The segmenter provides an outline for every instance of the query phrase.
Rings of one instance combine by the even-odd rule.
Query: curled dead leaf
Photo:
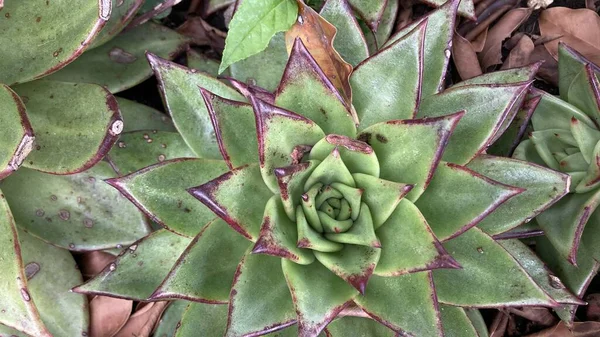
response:
[[[285,34],[286,46],[289,54],[296,38],[300,38],[315,60],[332,83],[339,92],[347,105],[351,108],[351,101],[352,95],[349,78],[353,68],[349,63],[345,62],[333,46],[333,41],[338,30],[311,8],[303,3],[301,0],[297,0],[299,9],[298,19],[290,29]],[[354,112],[355,123],[358,123],[358,118]]]
[[[494,22],[501,16],[516,5],[518,1],[514,0],[498,0],[496,1],[484,1],[478,4],[476,8],[477,20],[467,22],[461,25],[458,30],[460,34],[470,41],[474,39],[485,30],[488,29],[492,22]]]
[[[507,69],[524,66],[530,63],[530,59],[535,47],[533,42],[531,38],[526,35],[522,35],[514,47],[511,49],[507,58],[500,69]]]
[[[500,311],[499,311],[494,318],[491,325],[489,329],[489,336],[492,337],[502,337],[504,336],[508,326],[509,322],[509,315],[504,312]]]
[[[501,54],[502,41],[511,36],[512,32],[522,25],[532,13],[532,10],[528,8],[518,8],[508,11],[489,31],[485,45],[482,51],[479,55],[479,59],[482,67],[485,71],[491,66],[502,63]]]
[[[545,43],[544,45],[553,57],[558,61],[558,46],[559,42],[565,43],[583,55],[595,64],[600,65],[600,18],[596,12],[588,9],[572,9],[564,7],[555,7],[543,11],[538,19],[540,30],[542,36],[562,36],[559,38]]]
[[[133,314],[129,318],[127,322],[114,337],[149,337],[154,330],[160,318],[170,303],[171,302],[165,301],[159,302],[144,302],[140,303]]]
[[[544,327],[552,326],[557,323],[558,319],[554,316],[549,308],[539,307],[524,307],[522,308],[510,308],[508,309],[510,313],[514,314],[527,319],[535,323],[539,326]]]
[[[537,45],[530,56],[530,63],[541,61],[544,61],[538,70],[536,75],[543,79],[547,82],[556,86],[558,85],[558,63],[547,50],[543,45]]]
[[[89,302],[90,312],[90,337],[113,337],[124,326],[130,317],[133,304],[133,301],[124,299],[115,298],[104,296],[96,296]]]
[[[590,294],[586,296],[585,301],[589,304],[586,308],[586,316],[588,320],[599,321],[600,321],[600,294],[598,293],[593,293],[595,294]]]
[[[114,261],[116,257],[109,253],[101,251],[93,251],[82,254],[79,260],[79,267],[81,271],[83,276],[87,279],[93,277],[105,268],[109,264]]]
[[[478,60],[477,55],[473,47],[469,41],[455,32],[453,39],[452,48],[452,56],[457,70],[462,80],[466,80],[480,75],[483,73]]]
[[[224,48],[226,34],[223,32],[211,26],[200,17],[191,17],[177,29],[177,32],[190,38],[193,44],[199,46],[209,46],[218,52],[222,52]]]
[[[486,28],[483,32],[478,35],[471,41],[470,42],[472,46],[474,51],[478,53],[482,51],[486,42],[489,28]]]
[[[555,326],[544,330],[537,333],[531,334],[525,337],[595,337],[600,336],[600,322],[574,322],[571,330],[567,327],[565,323],[561,321]]]

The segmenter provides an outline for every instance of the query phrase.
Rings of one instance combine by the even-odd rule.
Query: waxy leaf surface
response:
[[[91,167],[102,159],[116,141],[118,136],[123,131],[123,124],[116,99],[104,88],[98,85],[82,83],[78,84],[43,80],[20,85],[13,87],[23,100],[27,109],[27,114],[35,131],[36,138],[35,147],[22,166],[50,173],[59,174],[69,174],[81,172]]]
[[[112,9],[109,20],[106,23],[100,32],[95,38],[90,48],[95,48],[107,42],[119,34],[131,21],[143,6],[150,1],[140,0],[112,0]]]
[[[131,245],[122,252],[113,263],[106,266],[103,271],[85,283],[73,289],[76,293],[102,295],[107,294],[116,297],[142,301],[148,299],[168,274],[171,268],[192,240],[163,229],[156,231]],[[161,252],[160,258],[156,258],[156,250]]]
[[[143,130],[172,131],[176,131],[172,121],[167,115],[155,109],[140,103],[120,97],[117,97],[117,101],[124,121],[124,127],[123,132]]]
[[[199,88],[203,88],[223,98],[244,101],[244,97],[236,91],[218,80],[204,73],[198,72],[160,58],[152,54],[148,54],[148,59],[159,82],[159,87],[166,107],[177,129],[188,145],[198,156],[211,159],[222,159],[217,143],[214,130],[210,117]]]
[[[103,162],[82,173],[65,176],[51,175],[23,168],[3,181],[0,186],[7,193],[6,198],[20,227],[35,236],[54,245],[71,250],[82,251],[104,249],[131,243],[150,232],[143,215],[134,206],[127,202],[119,193],[102,181],[115,175],[108,164]]]
[[[0,43],[3,47],[0,53],[0,82],[8,84],[23,83],[46,75],[56,71],[71,62],[85,50],[109,18],[111,11],[111,1],[90,1],[74,3],[68,0],[58,0],[45,2],[25,1],[7,1],[0,17]]]
[[[3,111],[0,115],[0,125],[4,126],[0,137],[0,180],[17,170],[33,148],[34,135],[28,118],[26,114],[26,109],[21,99],[6,85],[0,84],[0,111]]]
[[[208,182],[226,172],[227,168],[223,161],[204,159],[176,159],[169,161],[163,162],[123,177],[106,181],[116,188],[135,204],[148,216],[154,221],[174,232],[190,237],[196,236],[206,224],[214,218],[214,214],[186,191],[186,189]]]
[[[444,336],[449,337],[486,337],[479,335],[463,308],[442,304],[440,304],[440,312]]]
[[[87,52],[68,66],[50,76],[49,79],[68,82],[96,83],[106,87],[114,94],[132,87],[142,82],[152,75],[152,71],[145,57],[145,53],[149,52],[166,59],[172,59],[183,50],[187,43],[186,38],[164,26],[149,22],[123,33],[101,46]]]

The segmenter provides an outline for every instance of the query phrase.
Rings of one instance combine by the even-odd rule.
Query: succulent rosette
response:
[[[519,239],[521,226],[568,192],[570,176],[526,161],[485,155],[485,151],[508,127],[529,90],[537,65],[484,75],[442,90],[458,1],[450,2],[390,38],[386,46],[346,73],[336,51],[320,49],[300,34],[292,40],[289,59],[277,90],[273,93],[239,79],[229,79],[233,88],[213,77],[149,55],[166,104],[180,135],[198,158],[173,158],[106,182],[114,186],[164,229],[157,230],[125,250],[115,263],[74,291],[147,301],[180,299],[189,301],[176,336],[191,336],[330,335],[476,336],[487,332],[478,311],[467,308],[572,304],[581,304]],[[298,25],[329,24],[305,8],[315,21],[300,19]],[[351,73],[348,79],[330,75]]]
[[[572,182],[569,194],[535,219],[545,233],[545,238],[538,241],[539,251],[544,258],[566,282],[567,286],[579,295],[583,294],[592,277],[597,273],[599,267],[600,251],[597,241],[600,237],[600,220],[596,210],[600,201],[600,126],[600,83],[598,79],[600,69],[568,46],[561,44],[559,48],[559,97],[537,90],[531,92],[531,99],[536,101],[537,106],[531,120],[533,128],[528,140],[523,141],[515,151],[514,157],[528,160],[571,175]],[[572,321],[575,310],[565,311],[565,318]]]

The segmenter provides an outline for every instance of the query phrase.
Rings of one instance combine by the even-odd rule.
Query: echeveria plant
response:
[[[458,1],[452,1],[393,36],[382,49],[349,71],[328,42],[312,39],[314,29],[330,30],[329,23],[308,8],[302,8],[299,21],[286,34],[291,52],[279,86],[273,93],[239,79],[230,79],[233,88],[207,74],[191,70],[149,54],[163,97],[180,135],[196,157],[170,159],[108,181],[164,229],[158,230],[126,249],[112,265],[73,291],[142,300],[190,300],[175,336],[256,336],[274,334],[316,336],[326,331],[330,335],[476,336],[486,329],[478,312],[467,308],[573,304],[581,304],[544,265],[512,232],[568,193],[569,176],[529,162],[486,155],[484,150],[506,130],[530,88],[537,65],[488,74],[444,89],[443,85]],[[158,133],[146,133],[139,139],[155,144]],[[129,145],[124,142],[114,153],[126,153]]]
[[[531,120],[533,128],[528,140],[523,141],[515,151],[514,157],[528,160],[571,175],[572,182],[570,193],[535,219],[545,233],[545,238],[538,241],[539,252],[564,280],[568,287],[578,295],[582,295],[599,268],[600,251],[598,243],[600,236],[600,219],[596,210],[600,202],[600,126],[600,82],[598,78],[600,71],[598,67],[567,46],[563,44],[559,47],[559,98],[538,90],[533,91],[531,97],[539,102]],[[573,320],[575,310],[571,308],[570,312],[565,312],[567,320]]]

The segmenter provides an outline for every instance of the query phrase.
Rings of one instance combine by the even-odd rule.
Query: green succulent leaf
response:
[[[433,271],[434,278],[437,294],[441,303],[458,306],[477,307],[521,306],[526,305],[556,306],[557,303],[540,288],[513,257],[490,237],[475,227],[455,238],[444,243],[444,247],[461,265],[463,269],[437,269]]]
[[[269,41],[276,33],[287,30],[296,21],[298,10],[297,2],[290,0],[270,0],[264,1],[250,0],[240,4],[230,23],[221,65],[218,72],[221,73],[232,64],[238,61],[242,60],[263,50],[267,47]]]
[[[433,286],[431,272],[418,272],[395,277],[389,277],[373,276],[370,281],[365,295],[355,298],[356,304],[373,318],[397,332],[401,334],[420,336],[441,336],[441,326],[436,295]],[[415,310],[418,306],[419,310]]]
[[[15,218],[21,228],[41,239],[52,244],[69,250],[84,251],[104,249],[129,244],[150,232],[142,214],[116,191],[102,181],[115,175],[113,171],[107,163],[102,162],[82,173],[65,176],[51,175],[28,169],[21,169],[3,181],[0,185],[6,193],[6,200],[10,204]]]
[[[0,138],[0,153],[0,181],[18,169],[33,148],[34,134],[27,116],[25,106],[19,96],[6,85],[0,84],[0,109],[3,113],[0,116],[0,125],[4,125]]]
[[[84,294],[104,295],[141,301],[147,300],[169,273],[171,268],[192,240],[166,230],[162,229],[152,233],[123,250],[116,260],[105,267],[103,271],[82,285],[75,287],[73,291]],[[161,251],[160,258],[156,258],[156,251]]]
[[[387,0],[347,0],[357,14],[363,19],[369,28],[373,31],[377,31],[387,4]]]
[[[358,173],[368,175],[379,178],[380,172],[379,162],[372,148],[365,143],[345,136],[329,134],[310,149],[309,159],[322,161],[331,154],[334,148],[337,148],[341,158],[345,165],[351,173]]]
[[[168,111],[177,129],[188,145],[199,157],[213,159],[222,159],[207,108],[198,88],[203,88],[223,98],[240,101],[244,101],[244,97],[235,90],[209,75],[186,68],[152,54],[147,54],[148,59],[159,82],[159,88]]]
[[[523,104],[505,131],[498,136],[498,132],[494,142],[486,151],[486,153],[499,156],[507,157],[511,157],[522,140],[527,131],[529,131],[531,118],[541,99],[541,97],[527,97]]]
[[[356,67],[350,78],[353,91],[353,102],[360,120],[360,130],[364,129],[377,123],[391,120],[410,119],[416,115],[421,98],[421,91],[423,71],[423,45],[426,22],[422,22],[414,30],[384,49]]]
[[[442,90],[447,67],[450,57],[451,42],[453,38],[456,16],[460,0],[449,0],[439,8],[431,12],[422,19],[415,22],[407,26],[392,36],[383,47],[385,48],[409,33],[422,22],[426,21],[427,25],[423,49],[424,48],[423,69],[427,69],[423,73],[421,96],[425,98]],[[445,108],[441,111],[445,112],[454,110]],[[453,111],[461,110],[464,108],[460,108]]]
[[[90,49],[97,47],[107,42],[116,36],[130,23],[138,12],[145,4],[145,0],[116,0],[112,2],[112,8],[109,20],[106,23],[98,35],[94,39]]]
[[[191,194],[203,203],[217,215],[227,222],[235,230],[251,241],[255,242],[258,237],[263,217],[263,211],[268,201],[273,195],[264,183],[257,164],[253,164],[237,168],[226,173],[200,186],[188,189]]]
[[[600,122],[600,81],[595,70],[591,64],[587,64],[583,70],[574,78],[568,90],[568,102],[577,107],[587,114],[591,118],[598,123]]]
[[[29,155],[23,166],[55,174],[69,174],[81,172],[91,167],[102,159],[116,141],[123,128],[123,124],[116,99],[106,89],[94,84],[77,84],[48,81],[37,81],[16,86],[13,89],[22,97],[27,109],[27,114],[36,133],[36,147]]]
[[[321,252],[315,251],[314,253],[317,260],[332,272],[354,287],[362,294],[364,294],[368,282],[377,264],[381,253],[381,249],[363,245],[346,244],[342,250],[335,252]],[[362,208],[361,212],[365,211]]]
[[[327,233],[323,236],[329,240],[335,242],[352,245],[358,245],[377,248],[381,248],[380,240],[376,237],[374,229],[372,212],[365,202],[360,205],[360,213],[350,229],[342,233]],[[379,258],[379,253],[371,250],[363,249],[364,252],[372,253],[372,263]],[[326,258],[329,256],[337,256],[345,253],[341,252],[338,254],[320,254],[319,256]],[[378,258],[374,258],[376,254]]]
[[[558,54],[560,61],[558,65],[560,75],[558,79],[558,83],[560,98],[565,101],[569,101],[569,89],[575,78],[580,72],[585,70],[585,66],[591,63],[575,50],[563,43],[559,43]]]
[[[376,232],[377,237],[381,239],[381,256],[374,274],[381,276],[396,276],[408,273],[437,268],[459,268],[458,264],[446,251],[431,231],[425,219],[416,206],[407,199],[403,199],[387,221]]]
[[[460,1],[460,4],[458,8],[458,13],[461,15],[473,20],[476,18],[474,5],[473,0],[462,0],[464,1]],[[424,2],[437,7],[437,6],[441,6],[447,2],[447,0],[424,0]]]
[[[314,185],[319,183],[327,186],[328,185],[336,184],[345,185],[345,188],[355,188],[356,184],[352,175],[341,158],[338,148],[334,148],[330,154],[321,162],[317,166],[305,183],[304,190],[307,191]],[[359,214],[357,213],[353,213],[353,219]],[[339,191],[343,194],[345,192]]]
[[[475,85],[482,85],[505,84],[513,84],[530,81],[534,79],[537,72],[541,65],[541,62],[537,62],[526,66],[502,70],[495,71],[474,77],[457,83],[453,86],[454,88]]]
[[[292,325],[296,322],[296,314],[290,294],[280,265],[288,260],[261,254],[253,254],[249,252],[241,261],[235,276],[229,303],[229,314],[225,336],[232,337],[237,336],[260,335]],[[289,261],[293,266],[298,264]],[[263,301],[266,297],[270,301]],[[318,265],[317,262],[311,265]]]
[[[204,89],[200,89],[213,125],[219,148],[223,157],[227,163],[230,169],[241,166],[245,164],[254,163],[258,157],[258,149],[256,131],[256,123],[251,104],[249,104],[225,99],[215,95]]]
[[[578,108],[550,94],[537,90],[532,90],[532,96],[541,97],[540,101],[531,120],[534,130],[538,131],[552,129],[571,130],[571,121],[573,117],[589,126],[589,127],[596,128],[595,122],[582,111]]]
[[[596,144],[600,141],[600,131],[596,128],[591,127],[585,123],[573,117],[571,120],[571,132],[583,157],[587,163],[592,163],[594,156],[594,152]]]
[[[372,226],[375,230],[385,223],[394,211],[404,196],[412,190],[412,185],[398,183],[381,179],[365,174],[358,173],[353,175],[354,180],[358,188],[364,191],[362,196],[362,200],[372,211]]]
[[[186,38],[164,26],[149,22],[125,32],[101,46],[87,52],[66,67],[48,77],[52,80],[79,83],[95,83],[104,86],[114,94],[130,88],[142,82],[151,76],[152,72],[145,58],[146,52],[150,52],[160,57],[172,59],[184,49],[188,42]]]
[[[256,119],[260,165],[260,169],[264,182],[273,193],[277,193],[279,189],[275,174],[274,169],[292,164],[295,158],[292,157],[293,151],[307,146],[312,146],[325,136],[322,129],[315,123],[304,117],[290,111],[284,110],[260,100],[256,99],[252,101]]]
[[[334,337],[343,337],[347,336],[366,337],[374,336],[383,337],[393,337],[397,335],[392,330],[372,319],[348,316],[343,317],[339,317],[329,324],[326,329],[327,336]]]
[[[187,59],[187,67],[193,69],[198,70],[208,74],[214,77],[218,76],[219,61],[213,59],[208,57],[204,54],[196,51],[190,48],[186,51]],[[223,75],[228,77],[229,73],[229,70],[226,70]]]
[[[249,248],[249,242],[232,229],[222,219],[217,218],[206,225],[185,250],[171,270],[166,278],[156,290],[150,298],[154,300],[174,299],[181,298],[192,301],[208,303],[228,303],[232,282],[239,262]]]
[[[55,247],[46,243],[23,231],[19,231],[19,239],[21,247],[24,269],[30,295],[35,300],[35,305],[39,311],[41,319],[53,336],[77,336],[88,331],[89,321],[87,300],[84,295],[68,293],[70,289],[83,281],[82,276],[78,269],[72,267],[77,264],[71,254],[66,250]]]
[[[167,131],[171,132],[176,131],[171,119],[165,114],[148,106],[120,97],[116,97],[124,122],[124,127],[123,132],[127,132],[143,130],[148,130]]]
[[[314,122],[327,134],[338,134],[352,137],[356,136],[356,126],[351,113],[342,97],[332,82],[326,75],[309,52],[299,37],[294,42],[286,68],[275,96],[275,105],[294,112]]]
[[[546,237],[538,237],[536,240],[536,252],[543,260],[547,262],[550,269],[555,272],[558,277],[551,280],[559,287],[563,284],[577,296],[582,297],[589,285],[600,269],[600,262],[594,258],[593,252],[587,247],[583,246],[578,249],[577,261],[578,265],[574,266],[561,256]],[[560,318],[568,323],[572,323],[575,317],[576,305],[564,305],[555,309]]]
[[[256,54],[232,64],[228,69],[232,77],[244,83],[253,83],[271,92],[276,91],[288,60],[288,56],[283,31],[274,35],[266,49]],[[226,69],[221,75],[227,72]]]
[[[285,211],[288,217],[293,220],[296,220],[296,207],[300,204],[301,196],[304,192],[304,186],[306,181],[320,161],[314,160],[310,160],[310,161],[275,169],[274,171],[280,188],[280,192],[279,194]]]
[[[200,335],[211,336],[222,336],[227,326],[227,320],[228,306],[221,304],[209,304],[193,302],[190,303],[185,310],[176,330],[174,337],[191,337]]]
[[[296,263],[303,264],[309,264],[314,262],[315,257],[311,250],[297,247],[298,237],[298,233],[296,225],[287,215],[280,197],[275,194],[267,203],[264,210],[264,214],[260,234],[253,248],[252,253],[266,254],[288,259]]]
[[[463,166],[443,162],[436,171],[426,191],[415,203],[427,220],[437,237],[441,240],[446,240],[457,236],[476,225],[488,215],[509,199],[524,192],[523,188],[510,186],[491,179]]]
[[[351,300],[359,293],[356,289],[334,274],[328,269],[320,263],[315,263],[308,265],[301,265],[282,258],[281,265],[292,296],[294,300],[294,306],[298,315],[298,335],[303,336],[316,336],[345,308],[351,303]],[[316,284],[320,285],[317,287],[313,286]]]
[[[137,131],[123,133],[120,137],[117,146],[113,147],[106,158],[117,172],[122,175],[130,174],[149,166],[178,158],[195,158],[196,154],[189,148],[182,137],[176,132],[170,132],[151,130]]]
[[[556,301],[562,304],[574,304],[579,305],[585,303],[571,293],[560,280],[559,278],[552,273],[533,251],[522,242],[516,239],[510,240],[501,240],[497,241],[503,248],[507,250],[526,271],[537,284],[549,295]]]
[[[298,206],[296,213],[296,221],[298,232],[298,246],[302,248],[307,248],[314,251],[325,252],[334,252],[342,250],[344,246],[343,244],[331,241],[326,239],[309,224],[306,218],[305,210],[303,210],[302,206]]]
[[[434,96],[424,98],[420,106],[417,117],[434,117],[443,115],[450,111],[466,110],[467,111],[454,131],[443,157],[444,160],[458,164],[465,164],[478,154],[484,151],[493,141],[495,136],[512,110],[520,106],[532,82],[522,82],[517,84],[497,85],[485,85],[481,84],[452,87]]]
[[[25,82],[42,77],[58,70],[74,60],[84,51],[106,23],[111,13],[111,1],[89,1],[75,4],[68,0],[50,1],[44,5],[37,2],[25,1],[7,1],[2,11],[3,15],[0,21],[0,43],[3,47],[0,57],[0,82],[6,83],[10,85]]]
[[[339,52],[343,59],[355,67],[364,60],[369,57],[369,53],[365,38],[357,21],[352,12],[347,0],[329,0],[326,1],[319,14],[325,19],[336,27],[337,33],[333,45],[335,49]]]
[[[408,193],[407,198],[414,201],[425,191],[441,158],[449,137],[464,113],[463,111],[443,117],[425,119],[392,121],[376,124],[366,129],[359,135],[359,139],[364,141],[370,145],[376,153],[381,169],[381,179],[412,184],[414,188]]]
[[[175,336],[175,331],[180,322],[185,311],[191,303],[187,301],[181,300],[171,302],[161,317],[157,324],[156,329],[153,335],[160,336]],[[191,326],[196,327],[192,324]]]
[[[568,193],[570,182],[569,176],[534,164],[508,158],[480,155],[470,162],[467,167],[487,177],[504,184],[525,189],[523,192],[506,201],[479,223],[478,227],[488,234],[494,236],[508,231],[530,220],[559,200]]]
[[[3,295],[3,309],[4,311],[0,317],[0,323],[31,335],[40,336],[51,336],[49,332],[40,319],[40,315],[31,297],[24,269],[21,253],[21,248],[17,231],[14,220],[8,205],[5,200],[5,196],[0,191],[0,248],[0,266],[3,271],[0,284]]]
[[[108,183],[117,189],[155,222],[176,233],[189,237],[195,237],[206,224],[214,218],[214,214],[186,191],[186,189],[206,182],[218,177],[228,169],[223,161],[204,159],[185,159],[181,158],[168,161],[151,166],[126,176],[107,180]]]
[[[440,304],[440,311],[443,331],[445,337],[484,337],[479,334],[463,308],[442,304]]]
[[[396,20],[397,16],[400,6],[400,0],[388,0],[380,22],[379,26],[377,30],[374,34],[375,40],[378,46],[383,46],[390,37],[395,27]]]
[[[585,193],[579,193],[571,194],[559,201],[553,206],[538,216],[537,220],[540,226],[544,231],[546,236],[563,259],[567,259],[572,265],[577,265],[577,252],[583,233],[584,229],[590,221],[596,221],[595,211],[600,203],[600,190],[596,190]]]

